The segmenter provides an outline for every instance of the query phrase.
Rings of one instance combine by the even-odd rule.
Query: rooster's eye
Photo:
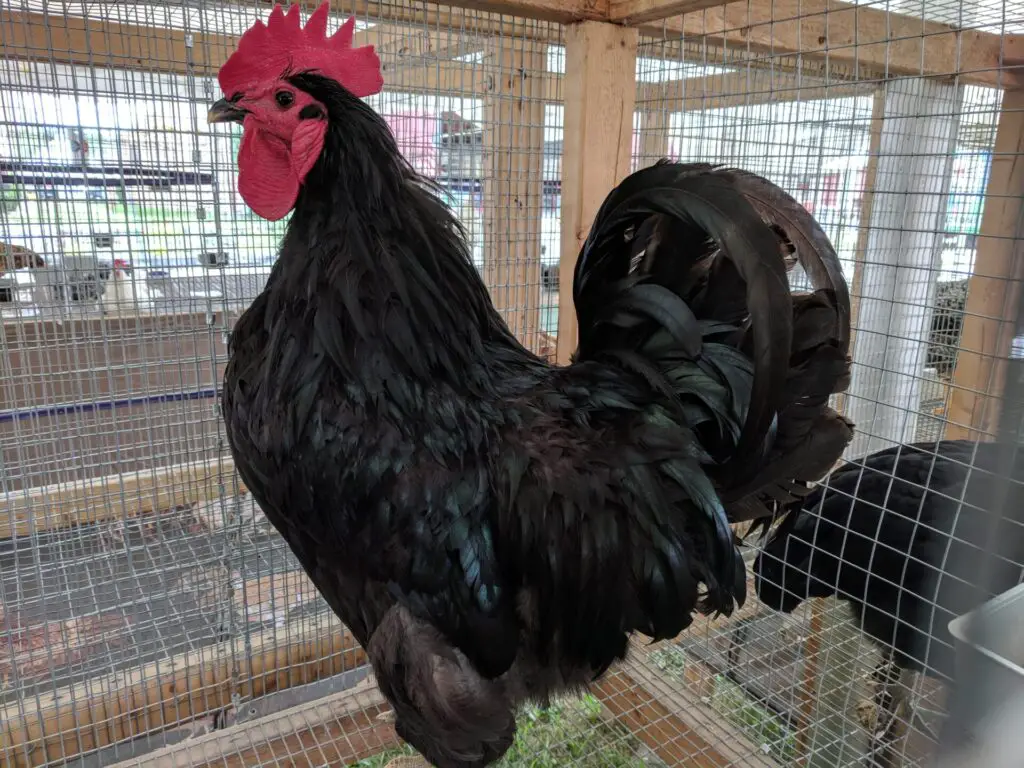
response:
[[[294,95],[290,91],[282,90],[275,93],[275,102],[282,108],[289,108],[294,102]]]

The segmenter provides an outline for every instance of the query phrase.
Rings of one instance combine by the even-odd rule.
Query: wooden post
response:
[[[893,81],[885,86],[885,101],[877,170],[877,183],[873,194],[866,253],[862,270],[852,377],[847,399],[846,413],[858,429],[848,455],[859,456],[914,438],[921,391],[920,380],[930,335],[931,309],[936,287],[935,271],[941,256],[943,232],[962,92],[961,87],[921,78]]]
[[[483,198],[485,226],[484,278],[496,307],[503,315],[510,328],[526,346],[537,351],[539,345],[538,328],[541,279],[541,221],[543,197],[544,114],[543,79],[546,69],[545,46],[529,41],[497,37],[490,48],[489,63],[497,73],[488,81],[484,109],[484,165]]]
[[[805,768],[809,765],[815,706],[821,674],[818,662],[821,649],[821,638],[824,628],[823,613],[824,615],[823,600],[815,599],[810,601],[811,611],[808,635],[803,645],[803,665],[798,696],[800,701],[797,738],[796,763],[800,768]]]
[[[813,661],[816,685],[810,725],[799,724],[809,730],[799,738],[801,753],[798,765],[802,768],[829,768],[840,765],[856,765],[868,748],[867,734],[852,714],[864,688],[862,681],[871,668],[868,658],[873,655],[863,653],[866,642],[859,627],[852,619],[852,614],[845,602],[833,598],[812,601],[812,627],[820,632],[818,643],[810,644],[816,655]],[[802,718],[806,716],[806,707],[802,707]]]
[[[632,135],[636,85],[635,76],[638,36],[637,30],[599,22],[581,22],[565,27],[566,73],[563,81],[565,102],[561,202],[562,221],[560,263],[558,362],[567,363],[576,346],[577,330],[572,293],[574,268],[581,245],[587,236],[598,208],[613,187],[630,172]]]
[[[977,439],[995,434],[1008,356],[1016,322],[1021,280],[1024,276],[1024,249],[1022,245],[1024,210],[1024,89],[1004,93],[973,271],[968,283],[968,292],[948,411],[947,439]]]

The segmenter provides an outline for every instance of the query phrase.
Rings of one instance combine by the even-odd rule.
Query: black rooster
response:
[[[754,562],[755,586],[759,600],[773,609],[791,613],[805,598],[838,596],[850,606],[862,631],[894,659],[896,667],[948,680],[954,676],[955,647],[947,625],[993,595],[980,585],[986,558],[992,557],[993,587],[998,593],[1018,584],[1024,564],[1024,510],[1019,503],[1024,474],[1024,455],[1016,459],[1013,471],[1015,503],[998,509],[999,483],[996,474],[1001,455],[1013,447],[960,440],[897,445],[841,467],[804,500],[802,513],[788,515]]]
[[[352,22],[327,38],[325,4],[302,29],[297,7],[249,30],[219,76],[226,97],[211,108],[209,120],[243,122],[239,189],[252,209],[270,219],[294,212],[266,287],[238,322],[232,335],[222,397],[226,431],[239,474],[331,606],[368,651],[380,688],[394,708],[396,732],[441,768],[483,766],[502,756],[513,740],[517,704],[584,687],[625,655],[631,632],[669,639],[688,626],[695,611],[729,613],[745,596],[745,571],[728,522],[768,515],[832,467],[851,437],[850,427],[826,403],[848,380],[849,300],[836,255],[811,217],[782,191],[755,175],[666,162],[628,177],[607,199],[581,252],[573,282],[580,342],[571,366],[551,366],[518,343],[498,315],[475,268],[459,222],[401,156],[385,122],[359,98],[382,87],[373,49],[352,49]],[[798,259],[817,291],[791,296],[785,270]]]

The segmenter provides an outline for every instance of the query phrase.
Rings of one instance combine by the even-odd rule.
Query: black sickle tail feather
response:
[[[711,470],[745,480],[760,468],[773,440],[778,411],[783,402],[792,336],[792,302],[776,235],[741,194],[733,178],[703,166],[660,164],[631,175],[606,198],[577,263],[573,292],[580,330],[576,361],[599,360],[629,370],[646,383],[653,401],[662,406],[651,411],[652,428],[643,437],[650,444],[657,429],[681,436],[691,455],[682,458],[669,449],[659,461],[659,468],[705,516],[711,525],[687,525],[707,566],[700,575],[708,589],[700,610],[731,611],[733,599],[744,600],[745,575]],[[651,458],[659,446],[642,445],[641,449]],[[653,580],[652,594],[663,597]]]
[[[693,429],[706,455],[701,457],[704,473],[714,481],[731,523],[772,516],[778,504],[792,500],[832,467],[853,435],[848,423],[828,407],[829,396],[846,388],[849,376],[849,296],[837,256],[815,220],[780,188],[753,174],[701,164],[661,163],[629,176],[604,202],[578,261],[574,277],[574,295],[580,331],[577,359],[606,357],[615,350],[633,350],[628,363],[674,400],[681,423]],[[792,293],[786,274],[799,262],[813,287],[809,293]],[[725,516],[713,513],[721,547],[725,548]]]
[[[853,437],[852,424],[829,406],[829,397],[848,388],[850,377],[850,297],[840,262],[829,240],[816,221],[797,201],[763,178],[743,171],[731,171],[744,195],[778,235],[780,247],[794,256],[811,284],[811,291],[794,294],[792,343],[784,402],[779,413],[776,439],[761,470],[747,482],[725,489],[722,496],[733,521],[759,520],[748,534],[769,524],[772,513],[794,503],[809,492],[808,484],[820,479],[832,469]]]
[[[723,470],[745,474],[751,458],[764,452],[786,376],[786,360],[792,333],[790,298],[785,268],[775,234],[739,192],[734,178],[707,165],[662,163],[632,174],[610,194],[602,206],[575,268],[574,297],[581,332],[577,356],[583,357],[621,339],[607,336],[604,320],[614,317],[623,303],[648,307],[644,314],[654,325],[637,318],[630,339],[671,360],[681,351],[696,360],[704,343],[719,341],[739,329],[728,327],[734,319],[715,312],[702,312],[701,287],[720,282],[728,285],[730,297],[746,306],[746,326],[750,331],[754,381],[748,396],[742,398],[745,411],[739,440],[725,453]],[[656,240],[657,253],[648,254],[645,244],[634,237],[631,251],[614,247],[636,230]],[[654,226],[644,227],[650,217],[658,217]]]

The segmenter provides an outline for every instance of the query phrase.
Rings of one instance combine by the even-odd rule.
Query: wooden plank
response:
[[[752,69],[745,71],[676,80],[663,83],[643,83],[638,86],[637,103],[652,109],[657,105],[667,105],[670,111],[697,111],[792,101],[806,101],[864,95],[876,91],[879,87],[876,81],[850,82],[839,80],[832,80],[782,71]]]
[[[386,76],[386,93],[440,93],[452,95],[470,95],[477,98],[483,97],[500,87],[494,70],[469,63],[453,61],[428,64],[421,66],[405,66],[391,70]],[[537,101],[551,103],[560,102],[561,75],[540,70],[532,73],[531,89]]]
[[[0,501],[0,539],[37,534],[45,531],[108,520],[126,519],[204,500],[219,498],[222,493],[233,495],[245,490],[239,478],[236,490],[233,460],[227,458],[219,460],[189,464],[39,487],[10,493]]]
[[[208,33],[193,34],[193,46],[188,46],[185,31],[66,16],[5,10],[0,10],[0,57],[7,59],[26,60],[130,70],[157,71],[183,75],[189,74],[210,75],[215,73],[235,48],[235,37]]]
[[[810,630],[804,642],[803,651],[804,661],[799,690],[799,711],[798,730],[796,738],[796,763],[801,768],[807,768],[810,760],[811,738],[814,726],[813,718],[820,676],[818,665],[821,648],[821,640],[824,624],[824,600],[814,599],[811,604]]]
[[[192,71],[184,33],[137,25],[103,22],[2,10],[0,14],[0,36],[4,57],[41,62],[184,74],[212,74],[235,48],[235,37],[210,34],[196,34]],[[358,43],[376,45],[381,54],[388,92],[483,94],[494,88],[494,73],[474,63],[443,60],[447,57],[471,52],[487,41],[475,25],[451,35],[424,26],[387,24],[357,32]],[[637,102],[678,101],[675,111],[709,109],[784,101],[858,95],[874,86],[823,80],[775,69],[755,70],[756,62],[749,65],[753,71],[638,85]],[[562,75],[542,70],[533,73],[541,82],[542,99],[547,102],[561,102]]]
[[[609,0],[446,0],[446,5],[479,11],[561,23],[565,24],[587,20],[603,20],[607,18]],[[378,6],[372,0],[366,4],[373,8]]]
[[[714,750],[724,758],[723,766],[744,766],[748,768],[777,768],[775,761],[764,755],[759,745],[754,743],[739,730],[723,720],[722,716],[711,709],[701,699],[712,690],[714,673],[691,656],[687,657],[684,675],[688,677],[687,684],[682,686],[665,676],[650,660],[651,646],[634,637],[631,643],[630,657],[626,672],[643,691],[666,708],[670,715],[692,731],[700,734],[703,740],[714,745]],[[700,677],[696,691],[690,689],[690,676]],[[700,672],[694,672],[694,667],[700,667]]]
[[[390,709],[370,677],[352,688],[272,714],[163,748],[145,756],[145,764],[151,768],[221,768],[256,765],[287,765],[293,768],[319,768],[324,765],[349,765],[400,744],[392,726],[377,721],[377,715]],[[111,768],[138,768],[138,758],[115,763]]]
[[[572,292],[572,277],[579,250],[589,231],[596,212],[607,195],[631,170],[631,143],[636,92],[635,72],[638,38],[636,30],[598,22],[585,22],[568,26],[565,31],[566,55],[566,75],[563,81],[565,98],[561,198],[562,219],[560,264],[558,362],[567,364],[576,345],[577,331]]]
[[[594,694],[617,721],[624,725],[668,766],[685,766],[689,768],[722,768],[734,764],[703,736],[701,732],[690,727],[670,711],[621,667],[610,673],[591,686]]]
[[[608,20],[614,23],[621,23],[630,26],[660,21],[670,17],[698,11],[721,4],[721,0],[611,0]]]
[[[368,663],[364,652],[353,636],[332,618],[328,623],[322,618],[302,621],[153,662],[145,666],[91,679],[37,698],[12,703],[0,709],[0,767],[21,768],[46,765],[148,733],[157,732],[212,713],[231,705],[235,696],[254,697],[323,679]]]
[[[963,83],[1017,88],[1024,85],[1021,66],[1003,70],[1000,65],[1024,59],[1024,36],[1002,36],[976,30],[960,30],[944,24],[833,0],[774,0],[770,3],[733,2],[667,20],[654,25],[638,26],[642,34],[661,39],[687,38],[688,43],[702,43],[777,57],[791,53],[852,67],[857,78],[885,76],[952,76],[960,73]]]
[[[235,49],[238,40],[235,36],[203,32],[191,33],[191,47],[184,30],[72,16],[4,10],[0,10],[0,54],[3,58],[176,74],[214,75]],[[452,44],[472,46],[479,39],[501,32],[523,38],[557,42],[559,38],[558,28],[553,25],[518,23],[490,14],[448,8],[418,7],[365,1],[346,4],[344,10],[365,18],[394,23],[372,27],[357,34],[359,43],[371,43],[380,48],[385,67],[411,55],[410,51],[447,51],[457,56]],[[253,20],[266,17],[265,13],[253,13]],[[564,4],[571,14],[572,2]],[[441,30],[453,30],[451,37]],[[478,10],[475,4],[466,5]]]
[[[237,615],[245,617],[248,622],[263,625],[267,623],[284,624],[289,613],[318,599],[320,593],[304,570],[296,569],[252,578],[235,585],[231,598]]]
[[[947,415],[949,421],[945,435],[947,439],[990,439],[996,433],[1011,339],[1015,335],[1021,281],[1024,277],[1024,257],[1022,223],[1024,216],[1024,91],[1006,91],[1003,98],[973,270],[970,278],[959,347]]]
[[[538,329],[541,282],[541,221],[543,201],[544,111],[542,80],[546,67],[546,48],[506,38],[498,38],[492,42],[489,64],[497,71],[494,86],[484,98],[484,151],[483,204],[485,212],[484,279],[496,307],[510,328],[527,347],[539,351]]]
[[[422,3],[396,2],[383,3],[378,0],[344,0],[333,5],[339,14],[352,15],[368,21],[406,23],[458,29],[480,33],[497,33],[546,42],[557,42],[560,35],[557,25],[533,22],[553,22],[565,24],[583,20],[602,20],[607,18],[609,0],[455,0],[439,5],[429,2]],[[320,4],[321,0],[297,0],[305,10],[311,11]],[[253,11],[252,4],[246,0],[227,0],[231,4]],[[265,19],[267,11],[263,10],[258,16]]]
[[[791,101],[807,101],[863,95],[877,91],[878,83],[869,81],[861,83],[822,79],[788,72],[752,69],[751,71],[690,78],[662,83],[638,83],[636,100],[637,108],[647,105],[649,111],[665,107],[672,111],[696,111]],[[398,93],[443,93],[485,95],[496,87],[494,71],[464,62],[448,61],[418,66],[405,66],[394,69],[386,84],[387,91]],[[540,71],[533,73],[534,87],[540,91],[540,100],[549,103],[561,103],[565,94],[563,76],[557,73]]]
[[[420,68],[429,63],[450,60],[456,57],[483,51],[486,45],[486,38],[482,35],[469,34],[457,28],[441,28],[430,25],[418,25],[382,23],[356,33],[353,44],[357,47],[373,44],[381,62],[381,67],[386,83],[390,78],[390,74],[396,70]]]
[[[685,36],[692,42],[778,55],[800,53],[807,57],[856,66],[861,77],[885,75],[951,75],[962,71],[965,82],[1018,87],[1022,82],[1020,61],[1024,59],[1024,38],[1018,35],[1000,36],[975,30],[960,30],[941,24],[829,0],[776,0],[771,4],[748,5],[744,2],[713,6],[654,25],[640,26],[641,33],[658,38]],[[235,37],[208,33],[196,33],[190,50],[184,31],[92,19],[0,10],[0,34],[4,57],[184,74],[212,75],[235,48]],[[466,0],[457,4],[463,8],[385,4],[364,0],[346,5],[345,10],[379,22],[419,25],[421,29],[458,30],[459,34],[486,36],[497,34],[554,43],[561,41],[558,26],[512,19],[484,11],[520,9],[520,16],[564,22],[604,18],[605,0],[524,0],[499,0],[479,5]],[[387,38],[371,29],[360,32],[361,39],[388,47]],[[998,70],[1001,59],[1016,68],[1001,74]]]
[[[870,736],[855,717],[855,706],[865,693],[865,680],[872,669],[874,648],[865,638],[845,601],[832,597],[820,600],[822,613],[820,625],[812,621],[807,645],[821,654],[812,671],[804,671],[814,675],[814,698],[808,733],[804,737],[808,752],[798,763],[799,768],[834,768],[866,753]],[[809,639],[816,629],[819,634],[817,643]]]

